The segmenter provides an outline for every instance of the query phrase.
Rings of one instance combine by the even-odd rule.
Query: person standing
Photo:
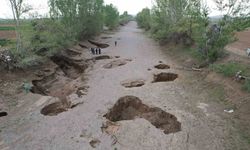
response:
[[[94,56],[95,55],[95,51],[94,48],[91,48],[91,52]]]
[[[100,55],[101,53],[101,48],[98,48],[98,51]]]
[[[115,41],[115,46],[117,46],[117,41]]]
[[[95,48],[95,54],[98,55],[98,48]]]

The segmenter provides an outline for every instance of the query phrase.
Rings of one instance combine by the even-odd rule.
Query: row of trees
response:
[[[16,25],[17,41],[16,47],[11,49],[11,53],[12,53],[15,60],[15,66],[20,67],[24,67],[31,66],[37,64],[43,60],[53,55],[63,48],[67,47],[73,44],[77,41],[86,39],[96,35],[100,33],[104,28],[104,26],[111,30],[116,28],[121,23],[127,22],[131,16],[124,12],[124,14],[120,15],[116,7],[111,4],[109,5],[104,5],[104,0],[48,0],[49,8],[50,8],[49,17],[41,18],[37,17],[27,20],[20,19],[22,15],[32,9],[24,0],[8,0],[10,3]]]
[[[212,19],[208,17],[209,12],[209,8],[207,6],[206,1],[194,0],[155,0],[155,4],[152,9],[144,8],[136,17],[139,27],[143,28],[151,32],[154,38],[164,43],[170,41],[174,41],[177,45],[180,41],[185,45],[190,46],[195,44],[197,51],[202,58],[209,62],[214,61],[222,54],[222,50],[227,44],[233,40],[233,32],[236,30],[242,30],[249,26],[245,24],[250,22],[248,16],[249,16],[250,8],[249,0],[231,0],[227,1],[223,0],[214,0],[217,7],[224,15],[216,26]]]

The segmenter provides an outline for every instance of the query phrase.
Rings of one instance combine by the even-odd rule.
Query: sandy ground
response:
[[[104,40],[112,45],[104,50],[104,54],[112,56],[120,56],[120,59],[132,59],[126,65],[108,69],[103,68],[104,65],[116,59],[108,60],[99,60],[93,67],[84,74],[88,80],[86,82],[89,87],[87,95],[80,98],[84,103],[66,112],[61,113],[56,116],[43,116],[40,112],[44,105],[53,98],[34,94],[29,94],[19,97],[18,103],[16,108],[10,111],[8,117],[0,117],[0,149],[5,150],[87,150],[94,149],[90,144],[92,140],[97,141],[95,145],[95,149],[106,150],[116,149],[119,150],[233,150],[240,149],[245,150],[249,149],[247,142],[243,140],[232,122],[232,114],[223,113],[224,105],[218,103],[218,91],[217,84],[207,82],[199,73],[176,70],[179,66],[177,62],[164,53],[164,49],[160,48],[153,40],[145,36],[141,30],[136,28],[136,22],[132,22],[121,28],[117,33],[111,34],[112,38]],[[166,134],[161,130],[156,128],[146,120],[141,118],[116,122],[119,124],[115,131],[111,134],[102,132],[101,128],[107,120],[104,116],[119,98],[128,95],[139,97],[143,103],[151,107],[158,107],[166,112],[175,116],[181,124],[181,131],[174,133]],[[180,75],[176,80],[172,82],[152,83],[153,79],[153,74],[162,72],[171,72]],[[128,89],[121,86],[121,82],[125,80],[135,78],[144,79],[146,82],[144,86]],[[160,70],[154,69],[154,65],[158,65],[160,60],[171,67],[169,70]],[[114,40],[118,40],[118,46],[114,46]]]

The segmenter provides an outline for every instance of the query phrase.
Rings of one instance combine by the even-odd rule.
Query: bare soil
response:
[[[249,48],[250,48],[250,27],[249,29],[245,29],[247,30],[241,32],[237,32],[235,33],[236,35],[237,40],[231,44],[230,44],[225,48],[229,51],[235,54],[242,56],[247,57],[246,49]]]
[[[15,39],[16,37],[15,31],[0,31],[0,39]]]

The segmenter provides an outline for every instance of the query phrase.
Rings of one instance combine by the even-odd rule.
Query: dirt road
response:
[[[112,45],[108,48],[103,50],[105,55],[113,56],[113,59],[98,60],[93,67],[83,74],[87,79],[86,83],[89,88],[87,94],[78,99],[75,94],[70,95],[71,99],[76,99],[84,103],[55,116],[45,116],[40,113],[46,102],[53,98],[32,94],[28,94],[21,98],[20,103],[15,111],[11,112],[5,117],[0,117],[0,149],[7,150],[87,150],[95,149],[106,150],[208,150],[226,150],[247,149],[247,143],[243,141],[230,120],[231,115],[223,112],[225,107],[217,102],[218,92],[215,84],[207,83],[198,73],[181,71],[174,69],[180,67],[175,60],[171,60],[159,46],[151,39],[145,36],[141,30],[137,28],[134,21],[123,27],[116,34],[106,35],[113,37],[104,39]],[[166,64],[163,70],[154,68],[154,66],[159,64]],[[114,41],[119,41],[116,47]],[[109,119],[115,123],[106,122]],[[167,80],[169,82],[157,82]],[[134,81],[132,84],[127,81]],[[154,73],[159,75],[154,77]],[[131,88],[125,87],[138,86]]]

